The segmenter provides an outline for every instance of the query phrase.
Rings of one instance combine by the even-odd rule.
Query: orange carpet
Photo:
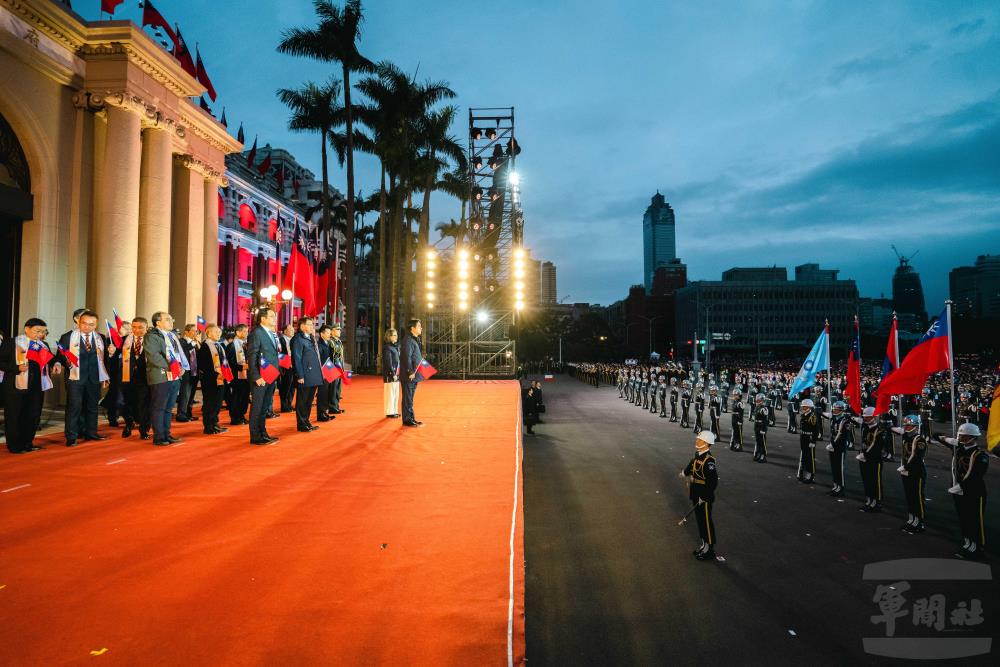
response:
[[[45,451],[18,456],[0,454],[0,665],[120,664],[137,665],[496,665],[524,663],[522,502],[520,476],[519,392],[516,382],[432,381],[419,385],[415,411],[426,427],[411,430],[381,416],[382,381],[360,377],[344,390],[344,414],[312,433],[297,433],[293,414],[268,421],[268,430],[281,441],[265,448],[250,446],[245,425],[220,436],[203,437],[200,422],[175,425],[183,444],[160,448],[103,427],[110,440],[65,449],[59,436],[44,438]]]

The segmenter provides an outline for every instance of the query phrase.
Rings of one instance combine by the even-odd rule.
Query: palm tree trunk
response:
[[[395,177],[390,174],[391,211],[389,218],[390,222],[388,226],[391,234],[390,281],[391,288],[390,299],[390,327],[399,328],[397,324],[398,320],[400,261],[400,243],[402,223],[401,217],[402,209],[402,198],[400,192],[402,185],[396,181]]]
[[[381,174],[379,204],[379,216],[377,221],[379,241],[378,258],[379,263],[378,310],[378,347],[377,368],[381,371],[383,344],[383,337],[386,327],[386,263],[385,259],[386,251],[386,239],[388,232],[388,226],[386,222],[386,172],[384,162],[380,166]]]
[[[418,317],[414,303],[414,286],[413,259],[414,255],[412,221],[409,214],[412,209],[412,187],[407,192],[407,209],[404,215],[404,232],[403,236],[404,246],[404,288],[403,293],[406,312],[409,318]]]
[[[351,95],[350,68],[345,64],[343,68],[344,91],[347,141],[346,151],[347,173],[347,232],[346,245],[350,250],[347,257],[345,272],[345,302],[346,306],[344,328],[344,352],[346,361],[353,361],[354,356],[356,325],[356,293],[354,273],[355,262],[354,249],[354,208],[355,204],[353,144],[353,112],[351,106]]]
[[[327,129],[322,127],[321,132],[322,149],[321,150],[322,174],[322,190],[320,199],[322,208],[322,228],[325,230],[331,230],[332,226],[331,224],[327,193],[328,187],[328,171],[327,140]],[[329,305],[330,311],[328,322],[332,321],[335,317],[338,305],[336,299],[336,295],[334,295],[334,303]],[[336,267],[339,257],[334,257],[334,267]],[[324,300],[328,298],[328,295],[323,295]]]

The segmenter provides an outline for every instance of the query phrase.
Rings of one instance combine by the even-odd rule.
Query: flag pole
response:
[[[827,371],[827,400],[831,406],[833,401],[832,388],[832,360],[830,352],[830,345],[829,322],[827,318],[825,321],[826,344],[827,362],[828,366]]]
[[[893,313],[893,339],[896,367],[898,368],[901,364],[899,352],[898,333],[898,323],[895,310]],[[899,412],[897,416],[897,426],[901,426],[904,415],[903,400],[903,396],[901,393],[898,398],[898,408]]]
[[[952,431],[952,438],[957,439],[957,423],[956,406],[954,365],[953,343],[952,339],[953,333],[951,323],[951,308],[953,303],[950,299],[945,301],[946,309],[946,316],[948,332],[948,350],[950,381],[950,392]],[[951,469],[953,486],[957,485],[957,455],[958,449],[957,445],[953,449],[953,459]]]

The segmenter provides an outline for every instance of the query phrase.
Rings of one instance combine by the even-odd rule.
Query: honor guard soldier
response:
[[[766,384],[767,392],[767,404],[769,415],[769,427],[776,427],[776,413],[779,400],[779,393],[776,387]]]
[[[742,444],[743,436],[742,432],[745,408],[742,398],[742,393],[740,387],[735,387],[732,392],[733,401],[732,406],[731,424],[732,430],[731,434],[730,447],[732,451],[742,451]]]
[[[833,486],[828,495],[839,498],[844,496],[844,463],[846,456],[846,451],[852,447],[854,433],[852,428],[853,423],[846,411],[848,406],[842,401],[838,401],[833,404],[832,412],[825,415],[831,419],[831,443],[826,446],[830,456],[831,468],[833,480]]]
[[[709,388],[709,401],[710,429],[717,439],[720,437],[721,399],[718,395],[718,388],[714,385]]]
[[[977,401],[973,400],[972,394],[968,391],[964,391],[961,395],[961,405],[959,409],[959,417],[960,423],[970,423],[978,425],[978,412],[979,410]]]
[[[643,371],[638,386],[638,390],[636,394],[635,401],[636,406],[642,407],[642,403],[645,397],[648,383],[648,377],[647,372]]]
[[[693,431],[697,434],[703,430],[703,416],[705,404],[704,388],[702,384],[696,384],[695,391],[694,402],[696,419]]]
[[[936,440],[952,449],[953,453],[952,474],[956,483],[948,490],[952,495],[959,518],[964,541],[962,547],[955,555],[961,558],[978,559],[983,558],[986,544],[985,527],[985,507],[987,492],[984,477],[989,465],[989,455],[978,448],[977,439],[982,433],[976,424],[966,424],[959,425],[956,439],[937,435]]]
[[[649,399],[644,406],[650,413],[655,413],[657,410],[657,398],[659,390],[659,379],[656,372],[658,372],[655,368],[651,375],[648,390]]]
[[[670,413],[669,422],[678,422],[677,405],[679,395],[679,391],[677,385],[677,377],[672,377],[670,381]]]
[[[799,405],[799,394],[796,394],[792,397],[790,397],[786,405],[788,419],[787,432],[793,434],[798,433],[797,416]]]
[[[830,405],[830,400],[824,395],[822,386],[816,385],[813,389],[813,396],[814,406],[818,413],[818,440],[825,440],[824,431],[824,421],[822,415],[827,412]]]
[[[619,391],[619,397],[624,398],[625,377],[624,370],[619,369],[617,374],[616,381],[616,385]]]
[[[927,441],[920,433],[920,415],[909,415],[904,417],[902,427],[891,428],[894,432],[902,435],[902,457],[901,464],[897,470],[901,477],[908,509],[908,521],[902,525],[902,530],[913,533],[924,533],[924,487],[926,480],[926,470],[924,459],[927,448]]]
[[[921,419],[921,433],[925,438],[929,439],[933,437],[932,430],[933,410],[936,404],[930,388],[925,387],[922,391],[920,398],[918,400],[918,408]]]
[[[660,412],[660,418],[667,418],[667,397],[669,389],[667,382],[666,376],[660,376],[659,400]]]
[[[754,458],[754,462],[766,463],[767,446],[766,439],[768,424],[768,409],[765,403],[765,395],[762,393],[757,393],[754,400],[753,416],[755,441]]]
[[[797,476],[800,482],[811,484],[815,482],[815,448],[819,435],[818,428],[819,416],[814,410],[813,402],[809,399],[805,399],[800,403],[801,417],[799,434],[800,438],[800,456]]]
[[[693,552],[696,559],[704,561],[713,560],[715,556],[714,547],[717,537],[712,512],[718,480],[717,462],[709,450],[715,441],[715,436],[709,431],[698,434],[695,442],[696,454],[680,475],[689,479],[689,498],[693,504],[701,541],[700,547]]]
[[[683,390],[681,394],[681,414],[680,427],[685,429],[690,427],[689,414],[691,403],[691,384],[690,380],[685,380],[683,384]]]
[[[864,486],[866,501],[858,510],[866,512],[881,512],[882,481],[881,477],[883,460],[882,455],[886,445],[886,441],[892,438],[891,427],[886,417],[880,419],[875,416],[873,407],[868,407],[863,410],[861,451],[856,458],[859,462],[861,475]]]
[[[725,413],[729,412],[729,399],[731,386],[727,378],[727,373],[723,371],[721,378],[721,382],[719,386],[721,399],[721,411]]]

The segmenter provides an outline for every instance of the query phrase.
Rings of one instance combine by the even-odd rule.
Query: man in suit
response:
[[[228,429],[220,426],[219,415],[224,387],[224,379],[221,371],[222,363],[225,358],[225,352],[220,343],[222,329],[211,322],[205,329],[206,339],[199,347],[197,353],[198,370],[202,389],[202,420],[204,433],[210,435],[225,433]]]
[[[146,357],[147,382],[150,388],[151,400],[151,418],[154,435],[154,445],[163,446],[182,442],[171,435],[171,422],[172,412],[178,396],[180,384],[188,362],[184,355],[178,338],[172,329],[174,321],[170,313],[159,311],[152,315],[153,328],[145,337],[144,353]],[[175,361],[181,365],[181,371],[175,375],[170,365]]]
[[[329,413],[329,398],[333,384],[324,380],[317,389],[316,404],[317,402],[317,421],[325,422],[337,418]],[[324,324],[320,328],[318,332],[318,345],[321,365],[332,359],[332,355],[333,351],[330,343],[332,336],[332,326]]]
[[[198,370],[198,350],[201,345],[198,335],[197,324],[187,324],[180,339],[182,350],[184,355],[188,361],[190,372],[185,374],[180,386],[176,421],[181,422],[197,421],[197,417],[192,416],[192,408],[199,377]]]
[[[344,346],[341,338],[341,325],[335,322],[331,327],[331,338],[329,342],[332,352],[332,357],[334,364],[342,368],[344,367]],[[334,415],[343,413],[344,411],[340,406],[340,401],[342,394],[342,379],[338,378],[331,384],[329,398],[330,412]]]
[[[229,363],[234,375],[234,379],[228,398],[228,403],[231,421],[231,425],[247,424],[246,417],[250,390],[248,380],[246,352],[245,347],[248,335],[248,328],[246,324],[238,324],[234,330],[234,337],[226,352]]]
[[[293,407],[293,398],[297,383],[294,368],[294,357],[292,357],[292,363],[293,367],[288,369],[284,368],[280,369],[279,385],[278,390],[280,401],[280,411],[283,413],[292,411]],[[296,332],[295,327],[289,323],[284,329],[282,333],[278,338],[279,352],[287,355],[291,355],[291,344]]]
[[[308,432],[320,428],[311,424],[309,419],[312,403],[317,387],[324,384],[319,345],[314,334],[314,323],[312,318],[306,317],[299,320],[298,326],[299,331],[293,339],[291,345],[293,364],[297,387],[296,394],[296,418],[298,432]]]
[[[97,314],[85,309],[78,317],[78,329],[65,333],[58,343],[71,354],[78,363],[69,363],[69,356],[60,353],[60,362],[68,367],[69,371],[66,375],[67,397],[64,432],[67,446],[76,446],[78,437],[91,440],[103,440],[107,437],[97,434],[98,406],[101,390],[108,387],[110,378],[107,368],[107,350],[103,337],[96,332]]]
[[[246,360],[247,364],[247,376],[251,389],[252,401],[250,417],[250,444],[259,445],[274,444],[278,439],[267,434],[266,423],[267,415],[271,411],[276,382],[268,382],[261,375],[261,366],[264,361],[273,366],[276,371],[279,367],[277,342],[274,330],[277,318],[274,310],[265,306],[258,311],[257,324],[248,336]]]
[[[131,437],[133,427],[138,426],[140,438],[144,440],[149,439],[150,420],[150,392],[147,380],[146,361],[143,349],[144,341],[148,331],[148,320],[142,317],[135,317],[130,324],[131,332],[123,341],[122,358],[122,389],[125,402],[125,423],[122,433],[123,438]]]
[[[402,382],[402,400],[403,426],[418,427],[423,424],[415,418],[413,403],[417,383],[423,378],[418,374],[420,363],[423,358],[418,337],[422,334],[422,325],[419,319],[412,319],[407,322],[408,335],[404,341],[400,356],[400,375]]]
[[[50,370],[55,374],[61,373],[62,368],[53,356],[44,366],[28,356],[33,344],[49,349],[44,340],[47,325],[40,318],[29,318],[24,324],[24,334],[15,338],[0,338],[0,385],[2,389],[5,411],[6,444],[11,453],[20,454],[41,449],[32,443],[39,426],[45,391],[52,388],[53,384],[49,374]]]

